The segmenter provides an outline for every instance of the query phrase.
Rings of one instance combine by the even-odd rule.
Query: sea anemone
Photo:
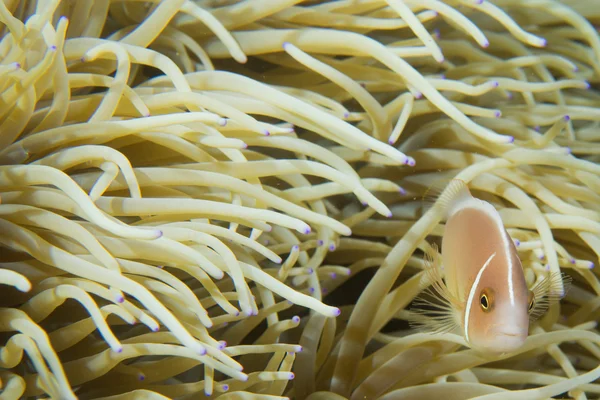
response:
[[[600,280],[594,266],[600,255],[600,35],[600,14],[594,0],[290,0],[36,1],[1,0],[0,11],[0,282],[4,284],[0,297],[0,399],[41,398],[64,399],[354,399],[543,399],[560,395],[580,399],[600,395],[600,331]],[[412,300],[428,286],[422,254],[443,235],[442,217],[431,194],[454,178],[465,180],[474,195],[495,205],[518,248],[530,287],[550,271],[568,274],[573,281],[565,298],[534,323],[525,345],[514,353],[491,356],[474,352],[459,335],[416,333],[406,322]]]

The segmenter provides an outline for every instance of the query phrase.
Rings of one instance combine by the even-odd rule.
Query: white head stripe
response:
[[[483,273],[494,257],[495,257],[496,253],[493,253],[487,260],[479,271],[471,287],[467,301],[465,313],[465,321],[464,325],[465,335],[466,341],[469,342],[469,317],[472,306],[473,300],[475,296],[475,291],[478,285]]]

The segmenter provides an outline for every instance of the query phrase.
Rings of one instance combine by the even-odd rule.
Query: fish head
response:
[[[530,293],[526,285],[520,261],[510,256],[510,262],[504,257],[496,257],[491,260],[489,267],[484,270],[469,296],[470,303],[467,307],[468,313],[465,325],[468,330],[468,342],[472,348],[481,352],[497,354],[508,353],[518,350],[524,343],[528,336],[529,322]],[[505,265],[497,265],[506,262],[514,263],[509,267]],[[515,273],[510,273],[513,268]]]

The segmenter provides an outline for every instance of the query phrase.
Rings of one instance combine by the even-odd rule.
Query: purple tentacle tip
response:
[[[289,374],[289,380],[293,380],[295,378],[295,374],[291,372]]]
[[[290,44],[290,43],[286,41],[284,42],[283,42],[282,46],[285,50],[287,46],[288,47]]]
[[[577,261],[573,258],[572,258],[569,260],[571,264],[575,264],[576,262]]]
[[[585,89],[589,89],[591,86],[589,82],[585,81],[584,80],[585,88]]]
[[[334,279],[338,276],[337,275],[335,272],[331,272],[333,273],[330,273],[330,277],[333,279]]]
[[[337,317],[338,316],[341,314],[341,310],[339,308],[335,308],[334,313],[333,311],[333,316]]]
[[[335,244],[331,243],[333,244],[330,244],[328,248],[330,252],[331,250],[332,252],[336,250],[336,248]]]
[[[68,18],[65,16],[61,16],[59,20],[60,21],[68,21]]]
[[[499,87],[499,82],[497,81],[492,81],[492,86],[495,87]]]
[[[226,118],[220,118],[218,122],[219,125],[223,127],[227,125],[228,121]]]
[[[365,201],[363,201],[361,200],[360,202],[362,206],[366,206],[369,204]]]
[[[502,114],[500,110],[496,110],[494,113],[494,116],[497,118],[501,117]]]
[[[520,240],[516,239],[515,238],[514,244],[515,242],[515,246],[517,246],[517,247],[521,245],[521,244]]]
[[[292,250],[295,251],[295,250],[299,250],[299,245],[295,244],[297,245],[292,246]]]
[[[390,145],[394,145],[395,143],[395,141],[391,139],[389,140],[388,141],[389,146]]]
[[[324,243],[324,241],[320,239],[318,241],[317,239],[317,244],[318,246],[322,246]]]
[[[228,391],[229,389],[229,385],[225,384],[223,384],[221,388],[223,391]]]
[[[570,121],[571,117],[569,115],[565,115],[564,118],[565,121]]]
[[[218,348],[219,350],[223,350],[227,345],[226,341],[219,341],[218,344]]]
[[[487,39],[482,43],[482,47],[485,48],[489,47],[490,44],[488,40]]]
[[[595,263],[590,261],[589,263],[589,267],[587,268],[592,269],[595,267]]]
[[[311,294],[315,292],[315,288],[314,287],[310,287],[308,290],[310,294],[311,292]]]
[[[299,323],[300,321],[300,317],[298,316],[294,316],[293,318],[292,316],[292,321],[295,323]]]
[[[140,373],[138,376],[138,380],[143,381],[145,380],[145,375]]]
[[[578,72],[579,70],[578,66],[576,64],[573,68],[573,72]]]
[[[350,113],[347,111],[343,113],[343,117],[344,119],[348,119],[350,117]]]
[[[296,352],[301,352],[303,351],[303,347],[299,345],[297,346],[296,347]]]
[[[125,300],[123,296],[117,296],[116,300],[117,300],[118,303],[123,303]]]
[[[567,154],[572,154],[572,149],[570,147],[566,147],[564,148]]]
[[[548,271],[550,270],[550,266],[548,263],[545,267],[545,270]]]
[[[113,350],[117,353],[122,353],[123,349],[122,347],[119,347]]]
[[[304,230],[304,234],[306,235],[311,233],[311,229],[310,227],[306,227]]]
[[[515,139],[513,136],[509,136],[507,140],[508,143],[514,143]]]
[[[476,0],[476,2],[474,3],[478,4],[482,4],[484,0]]]
[[[393,213],[391,211],[387,213],[386,212],[386,216],[387,218],[391,218],[393,217]]]
[[[264,136],[270,136],[271,134],[269,130],[265,129],[264,128],[262,132]]]
[[[207,354],[207,350],[203,347],[201,347],[198,353],[199,355],[203,356]]]
[[[161,329],[160,328],[159,326],[155,326],[151,328],[153,332],[157,332]]]
[[[55,51],[57,50],[57,46],[55,45],[51,45],[50,47],[50,51]]]
[[[156,235],[156,239],[161,238],[163,235],[164,234],[163,231],[159,230],[155,231],[157,232]]]
[[[314,273],[314,269],[312,268],[308,268],[307,273],[308,275],[309,273],[309,275]]]
[[[398,191],[399,191],[399,194],[403,196],[407,194],[406,190],[404,188],[400,187]]]
[[[546,39],[542,39],[540,42],[540,46],[542,47],[546,47],[547,43],[547,40]]]
[[[18,62],[16,62],[14,63],[15,69],[19,69],[21,68],[21,64]]]

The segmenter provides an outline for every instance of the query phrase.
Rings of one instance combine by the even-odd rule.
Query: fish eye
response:
[[[480,302],[481,308],[485,311],[489,310],[490,306],[490,302],[487,294],[486,293],[482,293],[480,298]]]

